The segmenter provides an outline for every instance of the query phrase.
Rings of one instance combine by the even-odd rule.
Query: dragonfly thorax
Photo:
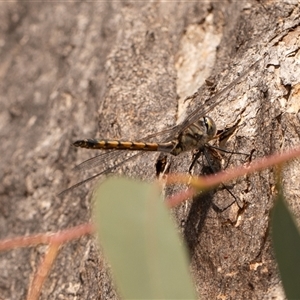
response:
[[[217,129],[214,121],[210,117],[206,116],[202,117],[197,121],[188,126],[186,129],[181,132],[177,139],[176,143],[174,147],[170,153],[174,155],[178,155],[182,152],[189,151],[202,148],[207,142],[213,139],[216,134]]]

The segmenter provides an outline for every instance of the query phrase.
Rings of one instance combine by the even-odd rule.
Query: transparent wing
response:
[[[124,151],[116,150],[108,151],[103,150],[104,152],[105,153],[101,153],[91,158],[84,161],[78,165],[77,164],[74,168],[74,170],[79,171],[84,171],[89,170],[100,165],[106,165],[106,163],[108,160],[112,160],[116,158],[121,155]]]
[[[183,122],[168,129],[148,135],[145,137],[140,139],[140,141],[147,141],[151,139],[157,138],[160,136],[168,136],[168,138],[165,138],[164,141],[172,140],[175,136],[179,134],[192,124],[198,120],[202,117],[206,115],[212,110],[223,102],[226,95],[234,86],[238,83],[253,69],[262,61],[265,56],[259,59],[254,63],[238,77],[234,80],[227,86],[223,89],[215,94],[210,100],[211,104],[205,109],[201,106],[196,109],[191,113],[187,117]]]
[[[103,153],[97,156],[87,160],[82,163],[78,165],[73,169],[83,171],[98,166],[102,166],[102,170],[96,174],[92,176],[91,176],[86,179],[75,184],[59,193],[57,196],[60,197],[64,196],[65,194],[86,183],[91,181],[96,178],[101,176],[102,175],[108,174],[112,172],[123,164],[135,158],[140,155],[144,154],[143,152],[135,153],[137,152],[129,153],[132,155],[127,155],[127,157],[122,159],[117,163],[113,164],[109,167],[107,167],[107,155],[111,161],[114,158],[120,158],[120,153],[117,152],[119,151],[112,151],[109,153]]]
[[[217,106],[224,101],[224,98],[227,92],[228,92],[247,75],[251,70],[255,68],[264,57],[262,57],[254,63],[238,77],[234,80],[222,90],[218,92],[211,98],[210,97],[210,101],[212,104],[206,109],[202,109],[204,108],[200,107],[194,110],[183,122],[178,125],[174,127],[175,128],[180,132],[184,131],[185,129],[195,122],[201,117],[206,115],[213,109]],[[175,130],[173,128],[172,127],[171,131]]]

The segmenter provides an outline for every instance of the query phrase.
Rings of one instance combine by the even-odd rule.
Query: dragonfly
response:
[[[148,151],[167,153],[176,156],[188,151],[196,150],[200,153],[204,147],[208,146],[208,143],[217,137],[217,127],[213,119],[207,115],[212,110],[224,100],[224,96],[237,84],[250,73],[249,72],[255,68],[263,58],[260,58],[245,71],[222,90],[218,92],[210,99],[211,104],[208,108],[199,107],[193,111],[180,123],[170,128],[146,136],[136,141],[127,140],[127,141],[120,140],[98,139],[89,139],[77,140],[72,144],[76,147],[90,149],[95,149],[106,150],[105,152],[89,159],[76,166],[74,170],[88,170],[96,166],[104,165],[108,161],[119,161],[111,166],[84,180],[73,185],[62,192],[57,196],[60,196],[102,175],[110,173],[125,163],[143,153]],[[121,150],[126,151],[138,151],[135,154],[120,160],[119,159]],[[164,137],[163,142],[158,142]],[[150,141],[154,139],[154,142]]]

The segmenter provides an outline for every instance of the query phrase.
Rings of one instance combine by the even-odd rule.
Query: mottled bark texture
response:
[[[299,145],[299,56],[300,11],[298,1],[249,1],[192,2],[186,1],[117,2],[63,3],[2,2],[0,12],[0,153],[0,237],[4,238],[65,229],[89,221],[91,217],[91,203],[88,193],[94,183],[79,188],[59,198],[55,195],[81,178],[71,168],[95,153],[84,149],[74,149],[71,145],[75,139],[102,137],[119,138],[137,138],[173,125],[186,116],[186,112],[213,104],[209,99],[235,79],[255,61],[267,54],[253,71],[226,95],[223,102],[210,113],[220,128],[235,121],[240,114],[245,122],[226,145],[228,149],[248,153],[255,148],[254,159]],[[188,245],[191,257],[191,269],[197,289],[204,299],[268,299],[274,296],[278,299],[283,297],[268,234],[269,215],[274,199],[274,175],[272,170],[265,171],[239,179],[227,186],[245,209],[239,213],[236,203],[223,212],[216,211],[232,202],[232,196],[222,187],[174,210],[179,227]],[[115,299],[117,295],[111,283],[106,265],[92,237],[85,237],[63,247],[43,290],[41,299]],[[24,299],[32,276],[44,251],[42,247],[1,252],[0,299]],[[299,164],[296,160],[285,169],[284,181],[287,198],[297,217],[300,218],[299,195]],[[158,154],[150,154],[130,163],[119,169],[129,175],[150,180],[155,177],[155,161]],[[190,152],[171,161],[171,172],[187,172],[191,158]],[[229,166],[243,164],[243,156],[232,155]],[[203,171],[199,164],[194,172]],[[228,154],[224,159],[228,163]]]

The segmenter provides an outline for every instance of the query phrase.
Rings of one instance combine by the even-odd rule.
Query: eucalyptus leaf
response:
[[[141,182],[120,178],[111,178],[104,182],[95,192],[95,210],[94,219],[101,248],[111,267],[113,277],[121,297],[125,299],[196,299],[196,293],[189,272],[189,263],[184,245],[177,232],[176,227],[163,201],[158,185]]]
[[[285,293],[288,299],[300,299],[300,238],[299,231],[293,217],[288,208],[285,202],[281,188],[280,186],[277,199],[274,206],[271,220],[273,245],[276,258]]]

